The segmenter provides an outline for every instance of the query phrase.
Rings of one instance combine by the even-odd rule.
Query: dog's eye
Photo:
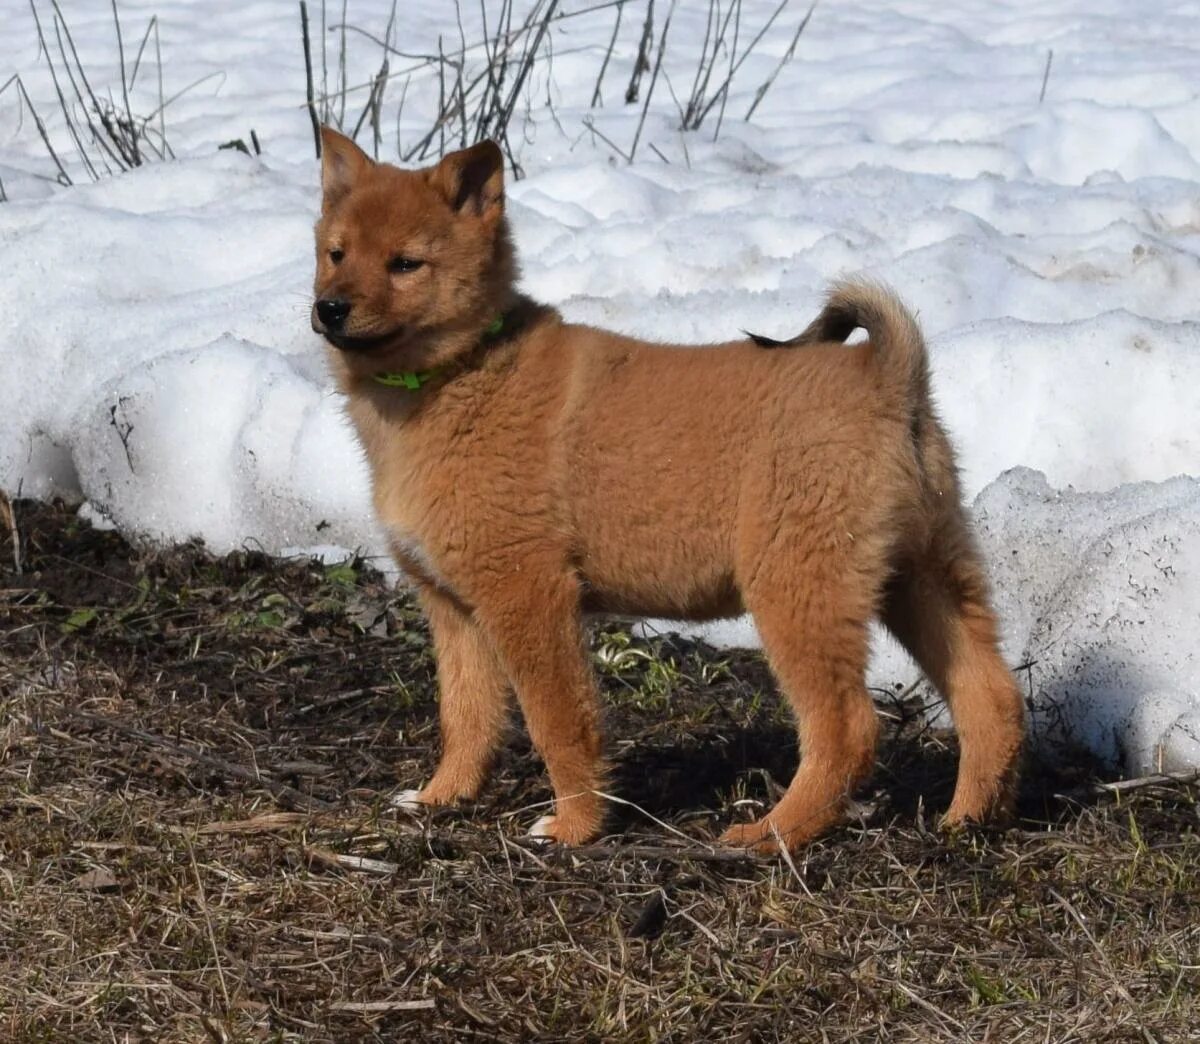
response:
[[[333,249],[329,251],[329,259],[335,264],[340,263],[344,257],[344,251],[340,249]]]
[[[399,255],[390,259],[387,266],[390,273],[401,273],[414,271],[423,266],[425,261]]]

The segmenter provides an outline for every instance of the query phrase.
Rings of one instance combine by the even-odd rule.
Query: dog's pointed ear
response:
[[[502,215],[504,207],[504,163],[502,151],[493,141],[484,140],[466,149],[449,154],[428,172],[430,184],[441,193],[454,210],[493,220]]]
[[[321,126],[323,206],[327,208],[345,196],[367,169],[373,166],[373,161],[350,138],[327,126]]]

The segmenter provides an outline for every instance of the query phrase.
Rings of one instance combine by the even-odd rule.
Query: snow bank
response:
[[[1200,613],[1200,480],[1180,477],[1164,483],[1133,483],[1103,494],[1053,490],[1041,473],[1018,467],[988,486],[975,503],[975,517],[996,589],[997,607],[1004,621],[1005,653],[1017,665],[1032,697],[1034,725],[1043,742],[1079,745],[1131,773],[1179,771],[1200,765],[1200,657],[1195,646]]]
[[[0,230],[18,261],[0,285],[0,311],[12,324],[4,348],[4,380],[0,382],[0,485],[29,495],[81,497],[123,529],[166,541],[201,537],[219,551],[254,543],[272,551],[327,542],[372,550],[368,482],[360,452],[328,383],[320,351],[306,328],[313,192],[280,179],[260,164],[223,155],[205,161],[142,169],[124,177],[70,190],[35,204],[15,202],[0,209]]]
[[[990,483],[975,500],[972,511],[1002,624],[1002,649],[1027,695],[1032,732],[1042,750],[1085,750],[1100,762],[1131,775],[1200,768],[1200,655],[1195,644],[1200,625],[1200,480],[1182,476],[1160,483],[1138,482],[1100,493],[1053,489],[1042,472],[1017,466]],[[905,687],[921,679],[910,659],[880,627],[875,629],[869,683],[878,687]],[[719,644],[756,645],[753,627],[745,620],[696,628],[696,633]],[[944,706],[934,708],[935,721],[949,723]],[[668,627],[665,621],[653,621],[653,629]]]
[[[653,338],[719,340],[743,328],[782,337],[809,321],[830,278],[864,270],[891,283],[919,310],[932,347],[936,396],[961,453],[966,489],[977,505],[1014,661],[1025,663],[1045,738],[1082,744],[1134,771],[1153,764],[1200,764],[1194,741],[1196,683],[1188,627],[1200,623],[1193,482],[1200,467],[1200,100],[1194,86],[1200,15],[1188,0],[1165,0],[1148,19],[1138,0],[943,5],[902,1],[821,7],[751,124],[740,118],[786,48],[803,10],[790,10],[744,67],[720,133],[681,134],[665,95],[647,119],[636,163],[627,165],[583,121],[628,147],[641,113],[619,102],[637,51],[640,19],[625,19],[598,109],[588,106],[613,19],[606,8],[556,27],[553,82],[541,66],[530,81],[538,99],[514,128],[527,178],[511,186],[510,205],[528,289],[578,319]],[[315,547],[379,550],[363,465],[307,321],[316,184],[294,7],[265,0],[231,6],[152,0],[161,27],[167,94],[196,83],[169,107],[168,131],[181,160],[64,191],[51,186],[44,146],[12,90],[0,97],[0,178],[11,201],[0,206],[0,487],[38,496],[65,494],[87,502],[89,515],[166,541],[201,536],[219,551],[251,542],[276,552]],[[79,173],[26,10],[5,21],[11,63],[28,84],[71,171]],[[67,14],[96,89],[118,79],[110,9],[95,4]],[[690,83],[704,34],[706,5],[678,5],[665,69],[675,86]],[[409,143],[427,124],[437,85],[415,73],[402,112],[384,112]],[[432,4],[404,14],[404,49],[436,52],[446,13]],[[352,32],[348,63],[368,82],[378,67],[378,46]],[[382,31],[390,0],[351,0],[351,22]],[[214,149],[253,127],[266,147],[261,159]],[[882,642],[873,675],[892,682],[912,669]],[[151,11],[131,0],[121,5],[128,41]],[[134,110],[147,112],[158,99],[149,74],[134,89]],[[744,0],[745,25],[761,25],[776,0]],[[745,620],[718,632],[727,640],[754,641]],[[467,39],[480,36],[479,11],[463,6]],[[1055,52],[1044,100],[1038,100],[1049,47]]]

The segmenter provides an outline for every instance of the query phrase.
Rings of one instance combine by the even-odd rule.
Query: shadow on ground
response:
[[[437,747],[435,687],[427,633],[411,602],[359,562],[327,567],[244,552],[215,559],[198,546],[143,549],[81,523],[64,507],[20,502],[0,550],[0,1033],[2,1039],[465,1039],[805,1039],[818,1024],[828,1040],[891,1039],[1185,1040],[1200,1015],[1200,848],[1195,787],[1156,785],[1119,798],[1093,794],[1094,767],[1081,760],[1028,770],[1015,826],[948,837],[935,828],[954,786],[954,736],[930,726],[923,693],[877,693],[885,730],[877,773],[859,795],[860,817],[786,861],[753,860],[710,844],[731,819],[761,814],[791,777],[797,756],[793,729],[760,657],[665,636],[641,640],[614,622],[592,634],[614,765],[612,835],[582,852],[528,848],[522,830],[545,809],[545,777],[517,722],[485,795],[473,806],[416,818],[386,808],[385,794],[428,777]]]

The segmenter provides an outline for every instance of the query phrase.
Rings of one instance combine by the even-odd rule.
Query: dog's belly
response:
[[[585,585],[582,603],[584,610],[588,612],[693,621],[703,621],[732,618],[740,615],[746,610],[736,589],[730,584],[725,586],[715,586],[708,590],[693,590],[686,593],[688,597],[679,597],[679,592],[618,589],[611,587],[600,589]]]
[[[657,533],[650,537],[644,534],[640,540],[607,542],[602,546],[585,549],[578,563],[584,591],[583,599],[585,610],[695,620],[704,620],[735,616],[744,611],[727,551],[716,540]]]
[[[677,467],[654,457],[644,446],[650,443],[649,435],[632,426],[629,451],[596,438],[575,454],[567,495],[577,567],[585,581],[588,601],[604,611],[685,619],[712,619],[740,614],[742,604],[736,587],[735,530],[738,472],[726,462],[689,444],[683,432],[668,431],[666,437],[687,464]],[[690,460],[704,460],[708,466],[691,466]]]

